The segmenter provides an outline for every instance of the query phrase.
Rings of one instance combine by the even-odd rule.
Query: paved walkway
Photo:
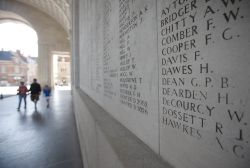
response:
[[[51,100],[51,104],[50,108],[46,109],[46,103],[43,96],[40,96],[40,100],[38,103],[37,111],[34,111],[34,106],[28,95],[27,100],[27,109],[25,110],[22,103],[21,111],[17,111],[18,97],[16,96],[11,97],[0,100],[0,168],[82,168],[80,149],[78,141],[74,114],[72,111],[72,105],[70,91],[64,91],[60,90],[53,93]]]

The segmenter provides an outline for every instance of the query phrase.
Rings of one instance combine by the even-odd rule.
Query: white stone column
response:
[[[38,43],[38,81],[43,87],[46,84],[51,84],[51,75],[52,77],[51,70],[51,55],[50,48],[49,44]]]
[[[73,1],[72,9],[71,10],[73,11],[72,20],[72,29],[73,31],[71,33],[71,49],[72,53],[71,58],[71,78],[72,86],[77,87],[79,87],[79,61],[80,63],[79,56],[79,2],[77,1]]]

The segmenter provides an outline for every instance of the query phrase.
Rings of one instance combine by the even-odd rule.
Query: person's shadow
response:
[[[36,110],[35,110],[32,115],[32,118],[34,122],[40,125],[43,125],[44,123],[44,119],[40,112]]]
[[[23,122],[25,122],[27,118],[27,114],[26,116],[27,110],[26,109],[23,111],[18,111],[20,116],[20,120]]]

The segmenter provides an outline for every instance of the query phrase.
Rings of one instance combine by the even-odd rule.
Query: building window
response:
[[[15,67],[15,73],[19,73],[20,71],[19,67]]]
[[[3,66],[1,68],[1,73],[6,73],[6,68],[7,67]]]

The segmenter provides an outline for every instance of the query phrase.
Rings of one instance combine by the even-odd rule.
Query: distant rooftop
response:
[[[0,51],[0,60],[11,60],[13,55],[12,54],[10,51]]]
[[[36,64],[37,62],[37,57],[34,57],[28,56],[26,59],[29,64]]]

